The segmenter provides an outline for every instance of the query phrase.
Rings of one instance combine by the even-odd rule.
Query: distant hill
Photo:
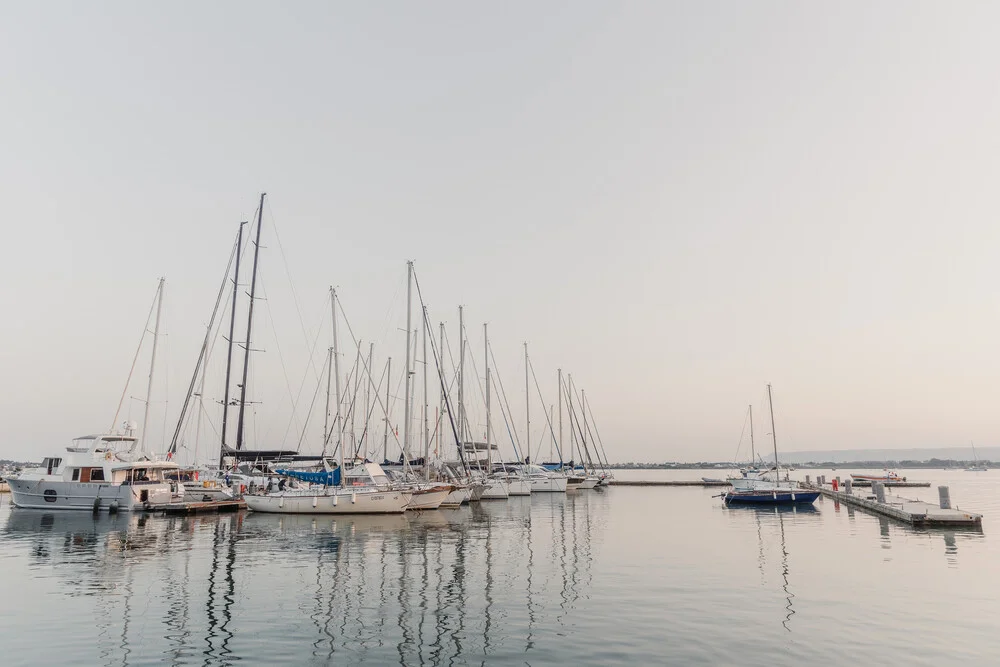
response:
[[[964,461],[973,461],[972,447],[953,447],[949,448],[874,449],[825,450],[802,452],[778,452],[781,462],[797,464],[809,462],[892,461],[926,461],[933,459]],[[995,461],[1000,460],[1000,447],[976,447],[977,459]],[[773,456],[769,457],[765,456],[765,460],[773,460]]]

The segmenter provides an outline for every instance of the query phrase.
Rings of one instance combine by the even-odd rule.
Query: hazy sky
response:
[[[482,323],[486,320],[516,420],[523,420],[524,384],[521,342],[527,341],[548,402],[555,403],[555,368],[564,367],[588,392],[611,460],[726,459],[734,455],[748,402],[762,418],[765,383],[774,383],[779,447],[790,450],[1000,443],[1000,189],[1000,77],[999,6],[994,3],[574,2],[557,3],[5,3],[0,10],[2,230],[0,246],[0,457],[38,458],[78,435],[109,428],[159,276],[168,279],[152,446],[159,446],[184,393],[239,220],[252,216],[260,191],[268,191],[260,273],[268,296],[256,329],[265,352],[254,360],[255,445],[295,445],[288,397],[301,389],[302,421],[329,343],[326,287],[337,284],[355,333],[376,343],[376,373],[390,354],[402,370],[406,259],[414,259],[433,322],[446,321],[457,350],[457,304],[465,304],[472,348],[482,372]],[[148,365],[142,357],[127,396],[143,396]],[[205,397],[221,396],[217,346]],[[533,439],[541,438],[540,405],[534,400]],[[142,404],[126,398],[126,412],[141,418]]]

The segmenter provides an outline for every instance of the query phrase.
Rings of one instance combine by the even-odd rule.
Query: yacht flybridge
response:
[[[144,509],[152,505],[170,503],[175,493],[183,489],[177,483],[166,480],[165,474],[178,469],[177,464],[167,461],[153,461],[136,452],[137,439],[127,430],[127,434],[99,434],[76,438],[61,456],[46,457],[38,468],[27,469],[8,479],[14,504],[21,508],[102,511],[128,511]]]

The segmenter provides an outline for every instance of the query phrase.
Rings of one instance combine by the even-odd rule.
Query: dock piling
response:
[[[939,486],[938,489],[939,493],[940,509],[952,509],[950,498],[949,486]]]
[[[846,479],[844,486],[844,492],[848,495],[852,495],[853,481],[852,479]]]
[[[872,486],[876,499],[880,503],[885,503],[885,489],[884,485],[880,482],[873,482]]]

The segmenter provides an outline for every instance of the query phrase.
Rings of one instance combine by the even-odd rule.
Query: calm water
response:
[[[318,518],[247,514],[195,517],[110,517],[12,510],[5,495],[0,508],[0,566],[4,602],[0,610],[0,643],[4,665],[284,664],[521,665],[793,665],[859,655],[901,665],[991,665],[1000,660],[1000,472],[937,471],[906,471],[908,477],[950,484],[954,504],[986,514],[983,531],[916,530],[821,500],[812,511],[764,511],[723,508],[714,488],[623,488],[567,495],[539,495],[402,517]],[[717,474],[694,471],[619,471],[620,479],[688,479]],[[926,500],[937,496],[934,488],[905,490]]]

